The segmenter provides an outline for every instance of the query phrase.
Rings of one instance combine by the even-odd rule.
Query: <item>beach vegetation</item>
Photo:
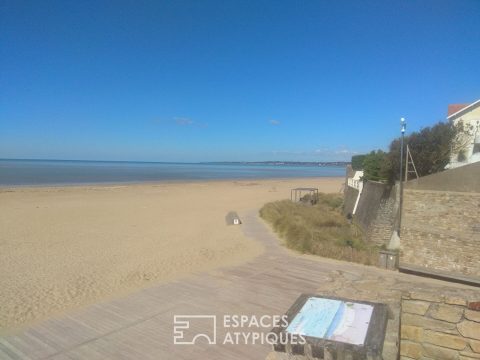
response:
[[[309,206],[300,202],[296,203],[288,200],[275,201],[264,205],[260,211],[260,216],[273,227],[274,231],[280,236],[288,248],[304,253],[317,255],[330,258],[368,264],[374,264],[378,258],[378,248],[367,244],[363,239],[363,234],[357,226],[342,215],[341,210],[343,203],[343,197],[339,194],[328,194],[320,193],[317,204]]]

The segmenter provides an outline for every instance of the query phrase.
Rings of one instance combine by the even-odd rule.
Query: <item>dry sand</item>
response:
[[[113,297],[156,282],[175,279],[190,273],[210,270],[220,266],[235,265],[253,258],[262,252],[261,246],[243,235],[239,226],[225,226],[225,214],[232,209],[241,212],[260,208],[266,202],[290,197],[290,188],[301,186],[313,186],[324,192],[339,192],[343,178],[304,179],[170,183],[127,185],[0,189],[0,330],[5,331],[74,307]]]

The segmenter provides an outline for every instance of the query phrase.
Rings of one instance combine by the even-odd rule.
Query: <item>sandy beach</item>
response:
[[[232,209],[240,213],[259,208],[266,202],[290,197],[290,188],[301,186],[317,187],[322,192],[339,192],[344,178],[310,178],[281,180],[223,181],[122,185],[20,188],[0,188],[0,331],[10,330],[69,309],[121,295],[157,282],[176,279],[191,273],[212,270],[218,267],[243,263],[262,253],[262,247],[242,234],[240,227],[225,225],[225,214]]]

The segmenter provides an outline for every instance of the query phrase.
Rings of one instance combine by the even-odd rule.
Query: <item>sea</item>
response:
[[[178,163],[150,162],[110,161],[45,160],[16,160],[0,159],[0,186],[53,186],[95,184],[106,184],[179,181],[210,180],[236,180],[311,177],[344,177],[346,168],[342,166],[294,165],[289,165],[257,163]]]

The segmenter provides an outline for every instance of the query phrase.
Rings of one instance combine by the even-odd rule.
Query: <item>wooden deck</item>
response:
[[[241,266],[221,269],[211,273],[198,274],[183,280],[151,287],[122,298],[89,306],[74,312],[38,323],[19,333],[0,338],[0,359],[156,359],[264,359],[271,350],[268,345],[224,345],[220,343],[209,345],[202,341],[194,345],[173,345],[173,325],[174,315],[193,314],[213,314],[282,315],[301,293],[316,292],[321,285],[332,280],[332,271],[340,270],[349,274],[349,278],[354,279],[379,273],[384,277],[402,277],[406,284],[422,280],[412,276],[346,263],[292,255],[280,246],[275,238],[257,217],[255,213],[241,214],[245,234],[262,242],[266,248],[264,254]],[[222,339],[222,329],[216,337]],[[193,329],[205,330],[201,325]],[[438,281],[435,286],[443,286]]]

